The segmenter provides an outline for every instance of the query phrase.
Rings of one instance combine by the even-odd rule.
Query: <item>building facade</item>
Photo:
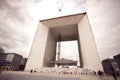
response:
[[[102,66],[98,52],[94,38],[89,21],[86,13],[80,13],[82,14],[77,14],[65,16],[60,17],[56,18],[49,19],[43,20],[40,21],[38,27],[33,43],[32,47],[31,48],[30,55],[29,55],[25,70],[29,70],[44,67],[50,67],[50,66],[54,67],[54,65],[52,65],[48,62],[53,61],[57,60],[56,59],[55,57],[56,55],[56,45],[58,40],[58,36],[60,33],[61,37],[61,41],[64,41],[77,40],[78,42],[79,55],[80,63],[81,68],[89,69],[94,71],[103,70]]]
[[[119,54],[115,56],[114,57],[114,58],[118,64],[120,69],[120,54]]]
[[[19,70],[24,71],[27,60],[27,58],[22,58],[22,61],[21,59]]]
[[[111,75],[112,75],[113,71],[114,73],[115,71],[116,75],[119,75],[120,69],[118,64],[115,59],[106,59],[102,61],[103,68],[105,73]]]
[[[0,56],[0,66],[7,66],[9,70],[19,70],[20,63],[22,58],[22,56],[15,53],[1,53]]]

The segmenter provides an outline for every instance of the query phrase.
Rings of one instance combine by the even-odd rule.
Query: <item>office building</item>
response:
[[[9,70],[19,70],[19,68],[22,57],[21,55],[14,53],[0,53],[0,66],[7,66]]]

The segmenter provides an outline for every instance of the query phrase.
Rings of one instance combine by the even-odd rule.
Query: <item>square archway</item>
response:
[[[78,14],[72,15],[61,17],[49,19],[43,20],[40,21],[39,24],[35,37],[33,43],[28,60],[26,66],[25,70],[28,70],[42,67],[47,66],[53,66],[48,64],[48,62],[52,60],[55,60],[56,44],[56,43],[58,39],[58,34],[61,34],[62,36],[61,40],[72,40],[77,39],[78,41],[79,49],[79,53],[81,53],[80,58],[82,62],[81,64],[83,68],[90,69],[95,71],[102,70],[102,67],[99,55],[97,49],[93,34],[91,28],[88,18],[86,13],[81,13],[83,14]]]

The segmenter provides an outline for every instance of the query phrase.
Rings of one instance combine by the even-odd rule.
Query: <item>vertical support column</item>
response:
[[[82,69],[84,65],[83,64],[83,58],[81,50],[80,42],[79,38],[79,34],[78,36],[78,40],[77,38],[78,45],[79,57],[80,62],[80,66]]]
[[[84,64],[83,68],[94,70],[94,71],[103,70],[99,55],[97,49],[93,35],[92,30],[91,32],[91,28],[87,17],[86,14],[78,24],[78,29],[79,33],[78,31],[79,37],[79,43],[80,41],[79,45],[81,46],[81,50],[83,59],[83,66]]]
[[[57,60],[61,60],[60,59],[61,47],[61,35],[59,33],[58,38],[58,51]]]
[[[57,41],[54,37],[56,36],[52,35],[52,32],[49,30],[48,34],[47,41],[45,49],[44,57],[43,62],[43,67],[54,67],[56,65],[54,64],[49,63],[52,61],[55,61],[56,57],[56,49]]]
[[[46,26],[40,22],[39,23],[38,27],[33,43],[31,49],[30,54],[28,58],[27,64],[26,65],[25,70],[35,69],[43,66],[43,62],[45,50],[46,45],[47,41],[48,33],[49,29],[50,28]]]

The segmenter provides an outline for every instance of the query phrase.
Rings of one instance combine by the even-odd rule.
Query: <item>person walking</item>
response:
[[[31,69],[30,72],[31,73],[34,71]]]
[[[102,79],[103,73],[103,72],[99,70],[98,73],[98,77],[99,75],[100,79]]]

